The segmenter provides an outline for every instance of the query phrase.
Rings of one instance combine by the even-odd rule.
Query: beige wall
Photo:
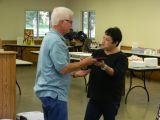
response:
[[[65,0],[0,0],[0,38],[3,40],[16,40],[16,38],[20,36],[24,37],[23,36],[25,25],[25,11],[28,10],[45,10],[52,11],[53,7],[58,6],[64,6],[65,4]]]
[[[11,40],[15,39],[19,36],[23,36],[23,32],[25,25],[25,10],[52,10],[54,6],[61,6],[65,5],[72,9],[75,13],[75,21],[73,25],[76,30],[81,30],[80,19],[81,21],[80,11],[87,10],[95,10],[96,14],[96,40],[100,42],[106,28],[116,26],[120,27],[123,33],[123,40],[122,45],[131,46],[133,42],[137,42],[141,47],[159,48],[160,34],[160,15],[159,13],[160,9],[159,4],[160,6],[160,0],[133,0],[135,1],[127,0],[72,0],[0,0],[0,38],[4,40]]]
[[[104,33],[104,30],[108,28],[109,27],[117,26],[122,29],[123,35],[123,40],[122,45],[124,45],[131,46],[133,42],[137,42],[138,43],[140,47],[159,48],[160,48],[160,9],[159,4],[160,6],[160,0],[109,0],[67,0],[67,6],[71,8],[75,13],[75,18],[76,22],[80,24],[81,23],[76,21],[80,21],[80,11],[85,10],[95,10],[96,12],[96,40],[100,41]]]

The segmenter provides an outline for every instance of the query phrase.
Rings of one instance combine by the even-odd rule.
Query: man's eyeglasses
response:
[[[71,24],[72,24],[72,21],[70,20],[65,19],[62,21],[66,21]]]

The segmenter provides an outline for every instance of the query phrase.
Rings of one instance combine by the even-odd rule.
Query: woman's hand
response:
[[[99,67],[102,68],[105,66],[104,60],[100,60],[102,61],[95,62],[94,65]]]

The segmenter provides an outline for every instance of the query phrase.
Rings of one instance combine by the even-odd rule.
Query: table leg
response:
[[[145,79],[146,81],[145,76],[145,71],[142,71],[142,74],[143,86],[133,86],[132,88],[132,81],[133,75],[133,71],[130,71],[130,86],[125,98],[125,104],[127,104],[127,100],[128,96],[131,91],[132,90],[137,87],[143,88],[146,92],[147,93],[148,103],[149,101],[149,93],[146,87]]]
[[[85,83],[85,87],[86,93],[88,89],[88,85],[87,81],[86,76],[84,76]]]
[[[23,53],[26,47],[20,47],[20,57],[23,61]]]
[[[21,89],[16,79],[16,85],[18,86],[19,92],[20,97],[21,95]]]
[[[125,100],[125,104],[127,104],[127,99],[130,92],[133,88],[132,87],[132,83],[133,71],[130,71],[130,84],[129,89],[126,95]]]
[[[149,93],[146,87],[146,82],[145,84],[146,79],[145,76],[145,72],[146,71],[142,72],[142,77],[144,85],[144,88],[147,94],[148,101],[149,103]]]

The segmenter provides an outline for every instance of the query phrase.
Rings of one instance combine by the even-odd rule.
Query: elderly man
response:
[[[86,58],[79,62],[71,63],[70,64],[69,52],[68,48],[65,43],[65,39],[64,39],[63,35],[69,32],[72,27],[73,12],[69,9],[64,7],[56,7],[58,8],[54,8],[51,17],[51,22],[52,28],[43,39],[38,60],[37,73],[36,78],[36,82],[34,88],[34,90],[39,99],[41,100],[44,113],[44,116],[45,120],[66,120],[68,119],[67,108],[67,102],[68,90],[70,85],[71,77],[72,75],[76,77],[82,76],[86,75],[89,71],[90,70],[79,70],[81,67],[93,64],[97,60],[95,59],[90,57]]]

